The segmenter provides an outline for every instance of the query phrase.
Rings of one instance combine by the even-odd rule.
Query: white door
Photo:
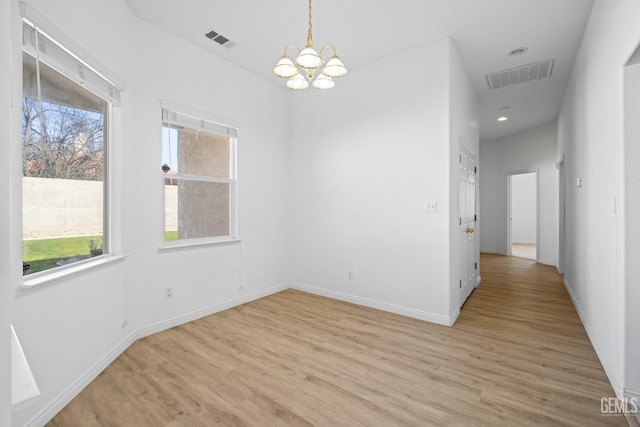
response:
[[[476,209],[476,176],[475,155],[467,148],[461,144],[461,149],[459,159],[459,246],[460,253],[459,255],[460,275],[460,306],[462,306],[476,285],[477,277],[477,263],[475,247]]]

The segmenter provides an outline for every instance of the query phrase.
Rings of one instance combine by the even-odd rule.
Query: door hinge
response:
[[[474,269],[477,270],[478,266],[477,262],[475,263],[474,264]]]
[[[459,221],[460,224],[458,225],[462,225],[462,219],[460,216]]]
[[[462,281],[460,279],[460,285],[459,286],[461,290],[462,285]]]
[[[477,167],[474,167],[474,173],[477,173]]]
[[[460,153],[459,158],[459,163],[462,163],[462,156]]]
[[[477,221],[477,214],[474,214],[474,222]]]

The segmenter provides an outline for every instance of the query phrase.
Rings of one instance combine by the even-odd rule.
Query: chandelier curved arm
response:
[[[332,49],[333,53],[333,56],[337,56],[336,48],[332,45],[325,45],[320,49],[319,53],[321,57],[322,56],[325,49],[329,48]]]
[[[297,52],[298,56],[299,55],[301,51],[300,50],[296,45],[291,45],[293,44],[286,46],[283,53],[283,56],[288,56],[288,51],[290,48],[294,48]]]

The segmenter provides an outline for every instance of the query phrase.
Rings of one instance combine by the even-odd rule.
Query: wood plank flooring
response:
[[[512,243],[511,255],[517,257],[535,261],[536,259],[536,244],[516,243]]]
[[[624,417],[603,417],[600,412],[600,398],[615,396],[555,268],[517,258],[483,254],[481,260],[482,283],[467,301],[455,326],[450,328],[329,299],[290,290],[177,327],[136,342],[51,421],[49,426],[439,426],[526,426],[530,425],[595,426],[627,426]]]

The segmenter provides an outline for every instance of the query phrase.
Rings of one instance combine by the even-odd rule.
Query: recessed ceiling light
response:
[[[529,48],[525,47],[519,47],[510,51],[508,54],[509,57],[521,55],[527,52]]]
[[[504,116],[502,116],[498,118],[497,121],[499,122],[503,122],[508,120],[508,117]]]

